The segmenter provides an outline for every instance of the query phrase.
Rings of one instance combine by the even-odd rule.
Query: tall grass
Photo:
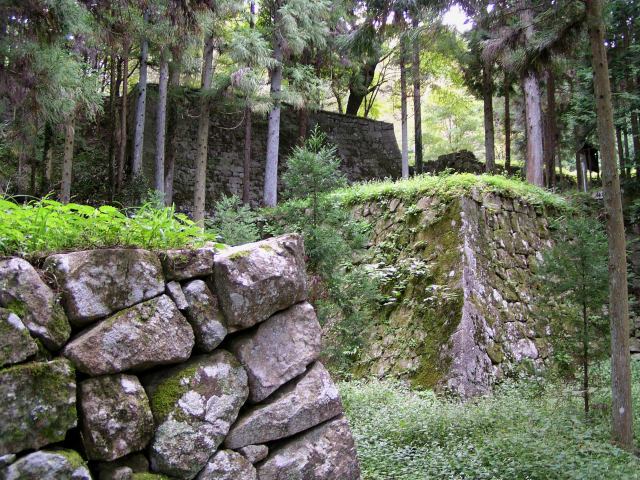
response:
[[[599,369],[602,387],[595,395],[596,410],[586,419],[578,396],[560,384],[549,384],[541,379],[505,383],[493,396],[482,397],[466,403],[439,397],[432,392],[413,392],[399,384],[384,381],[346,382],[339,385],[346,413],[355,436],[361,465],[365,480],[487,479],[496,480],[610,479],[612,480],[640,479],[640,460],[610,444],[610,399],[607,386],[608,367],[602,365]],[[634,361],[634,402],[638,419],[640,396],[640,364]],[[640,422],[636,421],[635,431],[639,432]]]
[[[172,207],[156,208],[152,201],[133,211],[122,211],[112,206],[103,206],[98,208],[72,203],[64,205],[49,199],[36,200],[25,204],[18,204],[8,199],[0,197],[0,255],[21,255],[78,249],[109,247],[138,247],[160,249],[185,246],[198,246],[208,241],[215,241],[215,234],[204,231],[184,215],[176,213]]]

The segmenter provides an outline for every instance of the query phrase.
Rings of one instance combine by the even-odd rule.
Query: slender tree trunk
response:
[[[588,339],[588,321],[586,304],[583,300],[582,310],[583,316],[583,389],[584,407],[585,413],[589,413],[589,389],[588,364],[589,360],[588,349],[589,344]]]
[[[576,173],[577,185],[578,191],[584,191],[583,165],[582,162],[582,154],[578,150],[575,155],[576,165]]]
[[[612,433],[614,441],[626,450],[633,451],[633,427],[630,367],[628,293],[626,249],[620,187],[615,156],[614,127],[607,58],[604,41],[604,25],[602,17],[602,8],[599,0],[586,0],[587,20],[594,77],[594,84],[598,130],[600,145],[605,209],[607,216],[607,228],[609,247],[609,289],[610,297],[609,306],[611,341],[612,415]]]
[[[53,138],[53,130],[50,122],[46,121],[44,129],[44,137],[42,157],[42,170],[40,188],[41,195],[46,195],[48,192],[52,183],[52,176],[53,166],[52,162],[53,152],[52,144]]]
[[[633,164],[635,168],[636,174],[636,181],[640,184],[640,129],[638,115],[632,111],[631,116],[631,127],[632,137],[634,152],[634,159]]]
[[[75,119],[71,114],[63,126],[65,135],[62,171],[62,178],[60,198],[60,202],[67,205],[70,201],[70,195],[72,176],[72,168],[75,132]]]
[[[631,179],[631,169],[629,165],[630,155],[630,148],[629,141],[628,130],[627,126],[623,127],[624,147],[624,153],[626,169],[626,174],[627,178]]]
[[[124,170],[126,157],[127,135],[127,124],[128,80],[128,66],[129,62],[128,55],[128,47],[125,46],[123,62],[123,78],[120,117],[120,139],[118,161],[118,166],[116,180],[116,191],[120,191],[122,187],[124,179]]]
[[[109,200],[113,202],[115,187],[115,173],[117,130],[117,116],[116,101],[118,86],[117,64],[117,59],[116,55],[112,54],[111,57],[110,69],[109,110],[110,135],[108,151],[109,161],[108,167],[109,181]]]
[[[138,89],[139,87],[139,94],[136,106],[136,117],[134,133],[134,142],[132,160],[132,176],[135,177],[142,175],[142,162],[146,106],[147,72],[148,41],[143,39],[141,45],[140,67]],[[148,21],[148,12],[146,9],[143,16],[143,21],[146,25]]]
[[[616,139],[618,156],[619,162],[620,174],[623,179],[627,178],[626,177],[626,173],[624,167],[624,153],[622,137],[622,129],[616,126]]]
[[[413,42],[413,53],[412,64],[413,72],[413,95],[414,117],[414,132],[415,154],[415,172],[419,174],[423,173],[423,162],[422,139],[421,116],[420,76],[420,56],[419,58],[420,46],[417,34]],[[417,30],[418,26],[418,18],[412,20],[413,29]]]
[[[525,111],[527,135],[527,151],[526,180],[530,183],[542,187],[544,186],[543,167],[543,143],[542,120],[539,81],[535,70],[529,69],[524,75],[522,80],[525,99]],[[524,2],[520,14],[521,18],[521,22],[525,26],[525,34],[527,41],[531,41],[534,35],[533,24],[533,14],[530,8],[526,8],[526,2]]]
[[[511,174],[511,130],[510,107],[510,83],[508,80],[508,73],[505,71],[504,86],[505,91],[504,98],[504,113],[505,135],[505,168],[507,176]]]
[[[269,114],[268,123],[267,153],[265,171],[263,199],[264,206],[275,206],[277,202],[277,175],[279,143],[280,115],[280,97],[282,78],[283,44],[283,39],[279,29],[281,20],[280,13],[276,10],[275,19],[275,23],[276,27],[273,34],[273,50],[274,60],[278,63],[271,71],[271,81],[270,94],[274,104]]]
[[[165,142],[166,155],[165,160],[165,178],[164,180],[165,206],[171,206],[173,202],[173,189],[175,166],[177,143],[177,137],[176,133],[178,120],[178,111],[177,100],[171,97],[168,104],[167,123],[167,135],[168,141]],[[173,59],[169,71],[169,90],[174,90],[180,85],[181,61],[182,52],[179,47],[172,50]]]
[[[250,199],[250,171],[251,149],[252,125],[252,113],[250,107],[245,107],[245,131],[243,155],[243,188],[242,199],[243,205],[249,205]]]
[[[161,54],[160,63],[159,82],[156,123],[155,156],[155,178],[154,187],[156,191],[164,193],[165,189],[165,145],[167,92],[169,72],[169,66],[166,52],[163,47]]]
[[[547,151],[548,156],[547,161],[547,176],[549,180],[549,186],[554,186],[556,183],[556,170],[555,165],[557,137],[557,130],[555,96],[555,78],[551,68],[547,68],[546,72],[547,82],[547,117],[548,135],[546,140],[548,144]]]
[[[206,95],[202,95],[201,98],[199,123],[198,124],[197,151],[194,195],[194,221],[201,224],[204,228],[204,221],[206,194],[206,179],[208,147],[209,121],[209,99]],[[214,46],[214,38],[211,34],[206,40],[203,53],[203,62],[201,88],[204,90],[211,88],[212,72],[212,65]]]
[[[485,150],[486,172],[490,173],[494,173],[495,169],[495,140],[494,133],[493,110],[493,84],[491,67],[485,64],[482,68],[483,95],[483,99],[485,146]]]
[[[350,90],[346,108],[346,114],[356,116],[363,101],[368,93],[375,76],[375,71],[378,63],[378,59],[372,59],[364,64],[361,68],[358,76],[358,80],[355,80],[353,85],[350,86]]]
[[[400,72],[401,106],[401,124],[402,138],[401,140],[402,146],[401,169],[403,178],[409,178],[408,153],[408,119],[407,96],[406,65],[406,49],[405,42],[401,39]]]

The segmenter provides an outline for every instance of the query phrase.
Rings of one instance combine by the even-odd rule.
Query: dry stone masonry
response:
[[[321,331],[314,310],[308,302],[302,240],[291,234],[217,252],[213,247],[155,252],[137,249],[107,249],[53,255],[37,263],[42,270],[19,258],[0,259],[0,397],[0,479],[134,480],[143,479],[255,480],[295,478],[357,480],[360,475],[353,438],[344,417],[338,391],[319,360]]]

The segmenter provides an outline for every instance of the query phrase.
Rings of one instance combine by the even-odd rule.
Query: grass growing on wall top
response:
[[[0,196],[0,255],[24,255],[38,253],[108,247],[138,247],[156,249],[200,246],[207,241],[215,241],[215,234],[204,232],[184,215],[176,213],[172,207],[157,208],[151,203],[146,204],[127,215],[113,206],[94,207],[71,203],[66,205],[47,199],[30,202],[26,204],[18,204]]]
[[[572,205],[566,198],[520,180],[499,175],[478,175],[468,173],[446,174],[435,175],[425,174],[395,181],[388,180],[357,183],[350,187],[331,193],[335,199],[351,206],[360,203],[388,198],[398,198],[404,200],[417,200],[423,196],[438,195],[444,200],[471,194],[474,188],[487,193],[492,192],[508,197],[519,199],[528,204],[555,208],[561,211],[573,210]]]

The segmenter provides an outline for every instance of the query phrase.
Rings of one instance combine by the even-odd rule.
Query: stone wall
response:
[[[34,265],[20,258],[0,259],[0,397],[0,479],[141,479],[162,478],[214,480],[306,478],[357,480],[360,475],[354,444],[337,390],[323,365],[317,361],[321,346],[321,333],[313,307],[308,303],[302,239],[297,234],[218,251],[211,246],[190,250],[149,251],[137,249],[106,249],[52,255]]]
[[[355,214],[369,222],[373,231],[365,261],[381,279],[386,300],[376,313],[375,325],[359,358],[355,373],[406,378],[418,387],[451,390],[465,397],[490,391],[495,381],[526,359],[538,364],[548,353],[546,327],[534,314],[538,285],[531,267],[540,257],[540,250],[550,245],[547,221],[540,208],[512,199],[476,190],[472,195],[451,199],[435,196],[425,196],[414,201],[405,201],[395,198],[373,202],[357,207]]]
[[[316,124],[327,134],[328,141],[336,145],[338,155],[342,160],[342,170],[350,181],[386,178],[399,178],[401,171],[401,159],[392,124],[358,117],[352,117],[324,111],[308,112],[307,129],[311,130]],[[214,201],[223,195],[242,194],[244,127],[243,116],[240,108],[218,101],[212,102],[208,149],[207,188],[207,208],[211,209]],[[182,97],[179,101],[180,118],[177,129],[178,158],[176,163],[174,200],[181,210],[189,212],[192,206],[196,151],[198,98],[193,92]],[[254,115],[251,147],[252,155],[250,174],[250,196],[252,204],[260,204],[262,195],[267,134],[267,117],[262,115]],[[298,115],[292,108],[283,108],[281,117],[279,155],[279,179],[284,170],[285,160],[296,144],[298,136]],[[144,150],[144,170],[149,179],[154,179],[154,168],[156,88],[150,88],[147,104]],[[283,189],[280,183],[279,192]]]

